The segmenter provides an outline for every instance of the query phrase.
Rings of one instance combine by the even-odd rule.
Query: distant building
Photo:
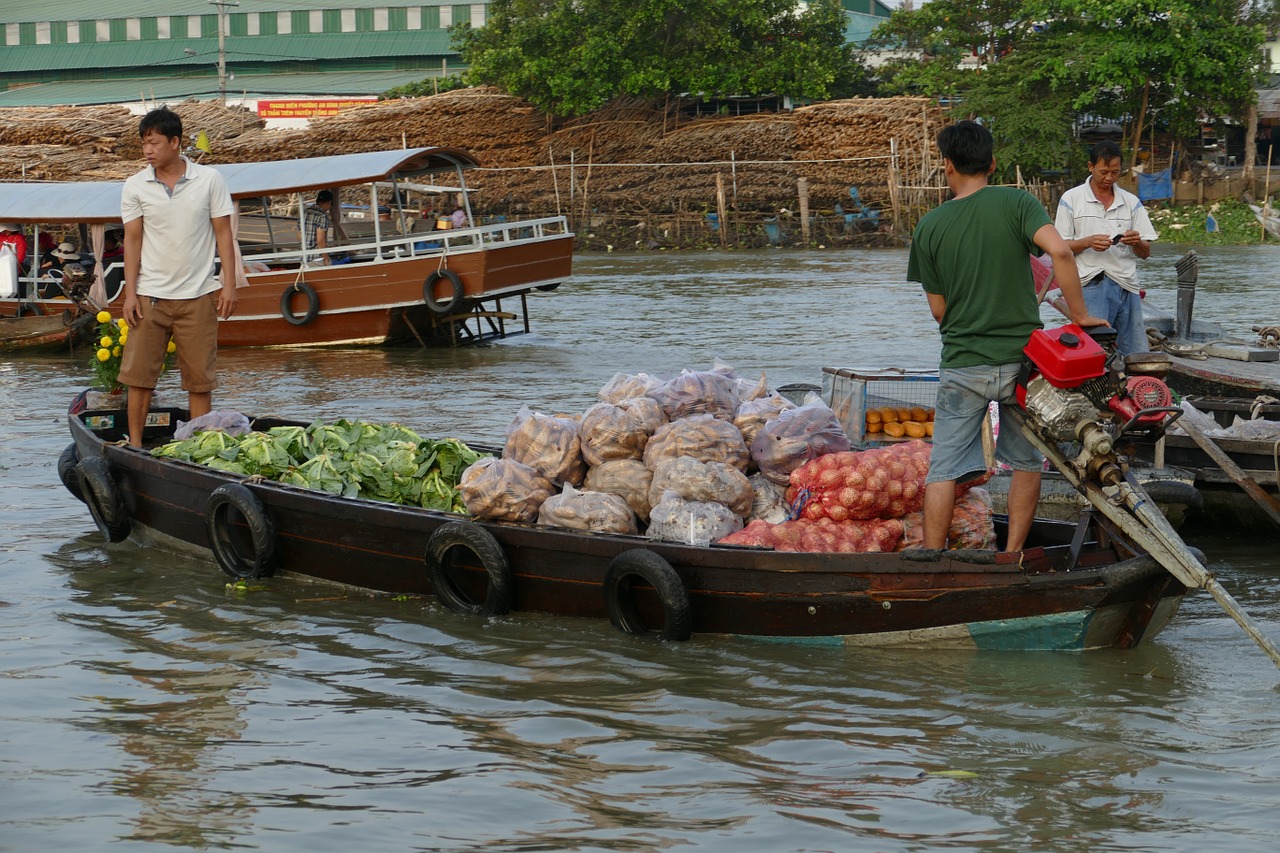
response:
[[[41,0],[6,0],[0,7],[0,106],[119,104],[219,97],[219,66],[223,67],[226,99],[277,118],[306,115],[309,100],[328,101],[330,108],[345,99],[370,98],[392,87],[460,70],[447,27],[464,20],[481,27],[486,19],[487,0],[464,4],[433,0],[407,5],[391,0],[225,0]],[[224,52],[219,51],[219,19],[223,24]]]
[[[890,17],[893,10],[884,3],[877,0],[842,0],[841,4],[845,12],[846,21],[845,36],[846,42],[860,45],[871,35],[872,31]]]

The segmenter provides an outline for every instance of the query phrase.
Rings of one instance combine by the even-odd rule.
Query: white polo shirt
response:
[[[121,205],[122,221],[127,223],[141,217],[143,221],[141,264],[137,284],[137,295],[168,299],[192,299],[219,289],[221,284],[215,272],[216,240],[211,219],[232,214],[232,202],[222,175],[214,169],[194,163],[182,156],[186,172],[175,185],[171,195],[166,185],[156,179],[154,167],[149,166],[128,179],[123,188]]]
[[[1055,226],[1063,238],[1069,241],[1101,233],[1111,236],[1135,229],[1143,240],[1154,241],[1158,236],[1143,205],[1137,196],[1117,186],[1113,187],[1114,199],[1108,208],[1095,196],[1090,181],[1064,192],[1058,207]],[[1104,272],[1126,290],[1136,293],[1140,290],[1136,256],[1131,247],[1118,243],[1102,253],[1087,248],[1075,255],[1079,277],[1085,284],[1099,272]]]

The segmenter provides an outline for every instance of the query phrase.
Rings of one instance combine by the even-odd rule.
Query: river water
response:
[[[0,451],[0,565],[0,851],[99,849],[403,850],[1064,851],[1271,851],[1280,832],[1280,673],[1205,593],[1191,594],[1169,630],[1137,651],[1064,654],[817,649],[708,637],[671,647],[618,635],[607,623],[520,614],[484,621],[448,614],[431,600],[375,598],[285,578],[233,593],[212,561],[101,541],[86,511],[58,485],[54,462],[67,441],[64,407],[89,374],[79,357],[0,357],[0,402],[11,436]],[[905,251],[881,251],[600,255],[579,258],[572,283],[531,300],[533,333],[466,350],[224,351],[218,406],[300,417],[398,419],[428,434],[492,439],[522,407],[579,412],[616,371],[666,373],[723,360],[774,385],[819,381],[821,366],[935,366],[938,336],[918,288],[905,282]],[[1203,249],[1198,317],[1237,326],[1275,320],[1280,250],[1264,248]],[[1280,565],[1275,538],[1196,539],[1223,583],[1272,638],[1280,642]],[[1176,248],[1160,246],[1146,266],[1150,298],[1172,309]]]

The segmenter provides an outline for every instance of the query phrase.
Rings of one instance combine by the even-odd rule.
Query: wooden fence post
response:
[[[721,248],[727,247],[727,224],[725,193],[722,173],[716,172],[716,191],[718,226]]]
[[[805,246],[810,244],[809,199],[809,190],[807,178],[802,177],[798,179],[799,209],[801,219],[802,239]]]

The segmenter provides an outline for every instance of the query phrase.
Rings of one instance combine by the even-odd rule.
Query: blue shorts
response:
[[[1021,365],[1015,363],[995,366],[985,365],[940,370],[935,413],[935,432],[927,483],[950,481],[963,482],[987,471],[982,445],[982,435],[989,402],[1008,403],[1000,409],[996,457],[1018,471],[1042,471],[1043,457],[1028,440],[1006,410],[1017,405],[1014,395],[1017,376]]]
[[[1117,351],[1123,355],[1135,352],[1147,352],[1149,348],[1143,315],[1141,299],[1138,294],[1126,290],[1109,277],[1105,276],[1097,281],[1083,286],[1083,294],[1086,306],[1090,315],[1107,320],[1117,332]]]

